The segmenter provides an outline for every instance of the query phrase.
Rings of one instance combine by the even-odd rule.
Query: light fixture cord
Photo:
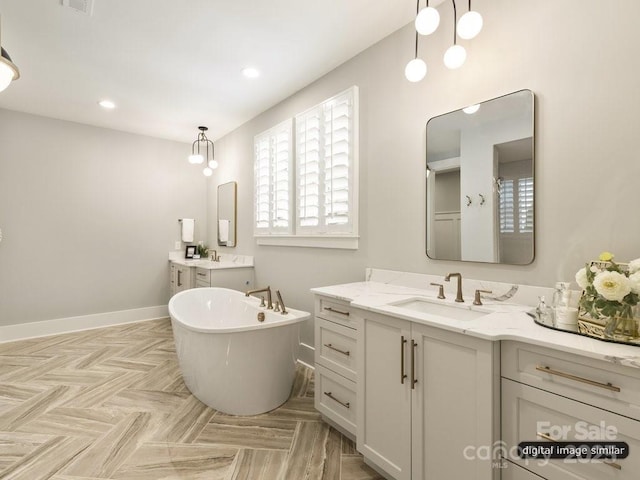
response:
[[[455,0],[452,0],[453,7],[454,13],[454,45],[456,45],[457,39],[457,12]]]
[[[419,39],[418,38],[418,33],[416,29],[415,40],[415,54],[414,58],[417,59],[418,57],[418,43]],[[416,16],[418,15],[420,7],[420,0],[417,0]],[[427,7],[428,5],[428,0],[427,1]]]

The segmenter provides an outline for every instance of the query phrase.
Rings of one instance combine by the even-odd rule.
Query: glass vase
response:
[[[627,341],[639,338],[639,333],[638,320],[628,315],[617,315],[608,319],[604,331],[604,338],[620,341]]]

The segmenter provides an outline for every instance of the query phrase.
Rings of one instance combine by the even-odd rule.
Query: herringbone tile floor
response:
[[[283,406],[266,414],[249,417],[230,416],[208,408],[192,396],[183,383],[179,369],[169,319],[152,321],[10,343],[0,344],[0,479],[25,480],[123,480],[197,479],[252,480],[354,480],[380,478],[363,461],[352,442],[324,423],[313,407],[313,372],[300,366],[290,399]]]

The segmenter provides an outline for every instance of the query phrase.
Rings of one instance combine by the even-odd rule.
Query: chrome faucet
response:
[[[218,262],[220,261],[220,257],[218,255],[216,250],[213,250],[213,254],[211,256],[211,261]]]
[[[245,296],[248,297],[253,294],[266,292],[267,294],[267,309],[273,309],[272,297],[271,292],[270,286],[267,286],[266,288],[251,290],[245,292]]]
[[[455,301],[460,303],[465,301],[464,300],[462,294],[462,275],[459,273],[448,273],[444,278],[445,281],[449,282],[451,277],[458,277],[457,291]]]

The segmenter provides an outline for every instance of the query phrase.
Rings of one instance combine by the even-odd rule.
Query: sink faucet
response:
[[[271,292],[270,286],[265,287],[267,288],[252,290],[245,292],[245,296],[248,297],[253,294],[266,292],[267,294],[267,309],[273,309],[272,297]]]
[[[216,250],[213,250],[213,254],[211,256],[211,261],[218,262],[220,261],[220,257],[218,255]]]
[[[460,303],[465,301],[464,300],[462,294],[462,275],[459,273],[448,273],[444,278],[445,281],[449,282],[451,277],[458,277],[457,291],[455,301]]]

